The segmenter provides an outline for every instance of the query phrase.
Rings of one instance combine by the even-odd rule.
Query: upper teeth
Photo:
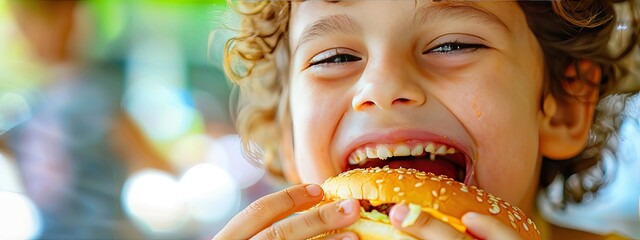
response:
[[[374,146],[369,146],[358,148],[349,156],[348,160],[349,164],[364,164],[369,159],[373,159],[377,158],[385,161],[388,158],[396,156],[420,156],[426,153],[430,153],[431,160],[434,160],[436,155],[456,154],[456,149],[452,147],[442,144],[438,144],[431,142],[427,142],[425,143],[414,144],[410,145],[405,143],[391,144],[378,144]]]

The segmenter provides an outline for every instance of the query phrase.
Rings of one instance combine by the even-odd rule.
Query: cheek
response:
[[[293,126],[294,146],[296,165],[301,181],[305,182],[320,183],[329,177],[335,175],[339,172],[339,168],[335,162],[331,159],[330,151],[331,141],[343,112],[341,108],[335,106],[342,105],[338,94],[308,83],[298,82],[292,83],[290,103]]]
[[[506,70],[498,65],[488,69],[498,69],[499,71],[488,72],[477,74],[481,79],[461,95],[464,108],[460,110],[464,123],[474,140],[477,147],[476,177],[480,186],[486,190],[514,203],[520,203],[532,184],[537,184],[538,145],[538,133],[536,91],[537,87],[534,79],[524,78],[522,73]]]

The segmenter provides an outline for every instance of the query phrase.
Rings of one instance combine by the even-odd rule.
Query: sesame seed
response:
[[[440,189],[440,195],[444,195],[446,193],[446,189],[444,187]]]
[[[498,205],[494,204],[493,203],[489,209],[489,212],[494,215],[497,215],[500,211],[500,207],[499,209]]]
[[[420,187],[424,184],[422,182],[418,182],[414,185],[417,189],[417,187]]]
[[[500,205],[503,209],[507,209],[507,206],[502,203]]]
[[[517,227],[515,223],[513,222],[510,223],[513,228],[517,230]]]
[[[481,203],[484,201],[478,196],[476,196],[476,200]]]
[[[433,210],[438,210],[439,208],[439,204],[437,203],[435,203],[433,208],[435,209]]]
[[[448,185],[452,185],[452,181],[446,181],[447,186]]]
[[[384,179],[377,179],[375,182],[379,184],[382,184],[384,181]]]
[[[404,176],[405,175],[399,175],[398,178],[398,180],[403,180]]]
[[[520,222],[522,220],[520,216],[516,213],[514,213],[515,218],[519,220]]]
[[[462,192],[468,192],[468,190],[466,186],[464,185],[462,185],[460,189]]]
[[[380,168],[376,168],[375,173],[380,173],[382,170]]]
[[[533,225],[533,221],[529,218],[527,218],[527,222],[529,225]]]
[[[400,187],[394,187],[393,191],[394,189],[394,192],[399,192],[400,191]]]
[[[529,230],[528,226],[524,223],[522,223],[522,225],[526,232],[527,231]]]
[[[433,197],[437,197],[438,195],[438,193],[434,190],[432,190],[432,193]]]
[[[403,196],[406,194],[403,192],[398,192],[398,196]]]

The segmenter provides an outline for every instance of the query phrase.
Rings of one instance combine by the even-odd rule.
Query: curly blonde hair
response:
[[[243,140],[243,144],[248,154],[275,176],[283,176],[279,145],[282,138],[283,127],[291,123],[287,101],[287,41],[289,14],[291,5],[290,1],[263,0],[259,1],[229,1],[229,5],[241,18],[241,25],[236,36],[226,42],[224,57],[224,68],[227,76],[241,88],[240,105],[237,115],[237,128]],[[564,68],[582,59],[587,59],[597,63],[602,67],[603,76],[600,84],[601,98],[613,93],[636,91],[638,87],[622,82],[623,77],[628,73],[621,60],[633,50],[638,40],[638,12],[633,10],[627,26],[631,30],[625,40],[626,44],[614,52],[608,45],[617,22],[613,2],[605,0],[564,0],[562,1],[534,1],[518,2],[525,14],[529,26],[537,38],[544,52],[547,76],[544,90],[556,96],[581,97],[566,91],[562,86]],[[616,115],[612,108],[597,107],[594,124],[588,144],[583,153],[567,161],[554,161],[544,158],[541,185],[546,186],[558,175],[564,175],[568,179],[584,170],[597,165],[600,160],[600,154],[588,154],[593,151],[600,152],[617,128],[615,124],[604,124]],[[597,184],[587,189],[583,186],[576,187],[566,183],[565,194],[569,201],[580,201],[585,192],[595,192],[601,184]],[[627,0],[631,9],[637,9],[635,0]]]

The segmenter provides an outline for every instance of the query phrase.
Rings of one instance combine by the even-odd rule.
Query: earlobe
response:
[[[576,64],[572,64],[567,67],[561,85],[565,93],[556,93],[556,97],[549,92],[544,98],[540,115],[540,151],[545,157],[558,160],[572,158],[581,152],[586,143],[591,125],[599,92],[599,85],[601,78],[601,70],[599,65],[591,61],[583,60]]]

